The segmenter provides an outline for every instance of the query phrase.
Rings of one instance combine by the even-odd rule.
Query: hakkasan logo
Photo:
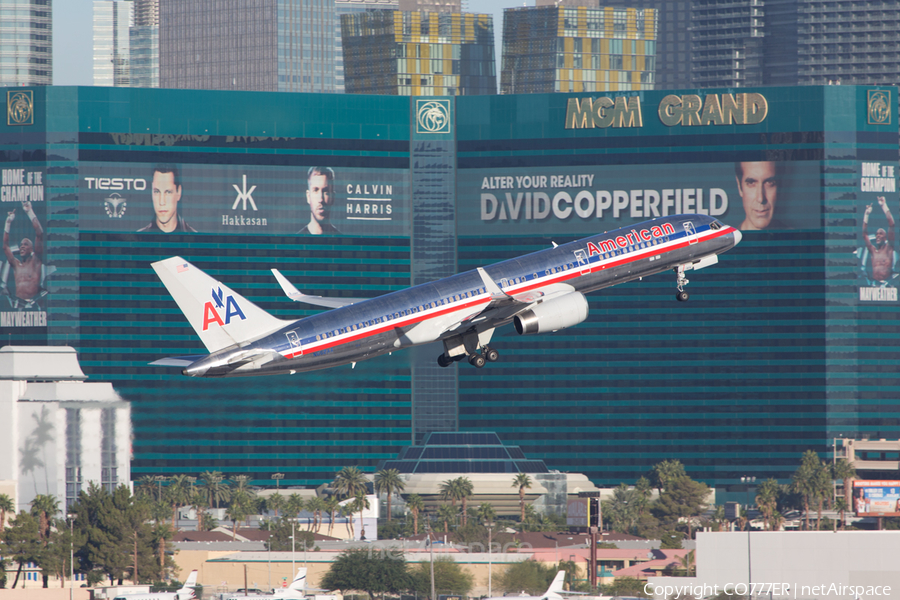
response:
[[[891,124],[891,91],[869,90],[867,107],[868,111],[868,124],[881,125],[887,125]]]
[[[8,125],[33,125],[33,92],[29,90],[25,91],[11,91],[7,92],[7,121]]]
[[[416,113],[417,129],[417,133],[450,133],[450,104],[449,100],[417,100]]]
[[[127,199],[117,193],[113,193],[104,200],[104,206],[106,213],[109,218],[122,218],[126,212],[127,206]]]

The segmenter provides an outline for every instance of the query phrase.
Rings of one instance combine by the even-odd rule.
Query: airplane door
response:
[[[696,235],[696,231],[694,226],[692,222],[688,221],[683,223],[683,226],[686,232],[689,237],[689,246],[697,243]]]
[[[301,341],[297,332],[295,331],[290,331],[286,333],[286,334],[292,349],[296,350],[295,355],[301,355],[303,354]]]
[[[586,251],[582,249],[574,251],[574,254],[576,258],[576,262],[580,270],[581,274],[585,274],[589,271],[590,267],[589,263],[588,263]]]

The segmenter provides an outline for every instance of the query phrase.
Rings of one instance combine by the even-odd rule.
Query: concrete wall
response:
[[[900,554],[900,531],[792,532],[698,532],[696,554],[697,576],[693,578],[652,578],[648,581],[654,586],[673,585],[709,586],[712,590],[704,587],[702,595],[712,595],[723,590],[726,585],[755,584],[760,597],[785,598],[803,599],[900,597],[900,570],[897,566],[897,558]],[[655,598],[665,598],[666,594],[654,593]]]

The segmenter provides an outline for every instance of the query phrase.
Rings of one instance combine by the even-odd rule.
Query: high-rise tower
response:
[[[52,85],[52,0],[0,0],[0,80],[0,86]]]

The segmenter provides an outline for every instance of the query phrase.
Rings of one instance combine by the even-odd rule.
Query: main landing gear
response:
[[[677,286],[676,300],[683,303],[689,299],[689,294],[682,289],[689,283],[689,281],[684,274],[685,269],[683,265],[678,265],[674,270],[676,274],[676,288]]]
[[[483,368],[487,362],[496,362],[499,358],[499,352],[495,349],[486,346],[482,348],[480,353],[476,351],[468,355],[462,354],[452,357],[448,357],[444,354],[439,355],[437,359],[439,366],[444,367],[448,367],[454,362],[460,361],[467,357],[469,363],[477,368]]]

